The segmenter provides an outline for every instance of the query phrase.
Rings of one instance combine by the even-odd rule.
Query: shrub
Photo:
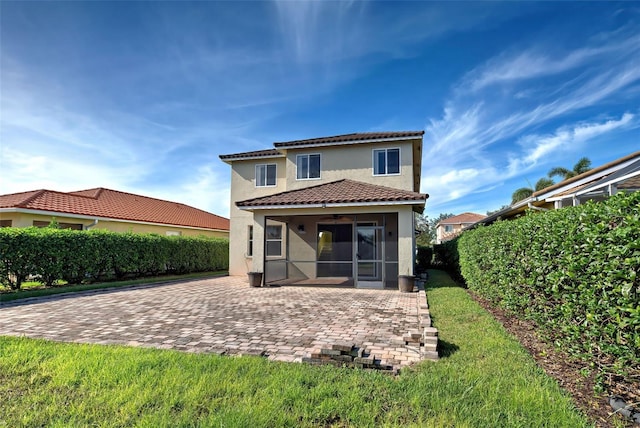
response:
[[[626,366],[640,368],[640,191],[630,194],[619,194],[604,202],[593,203],[540,213],[531,213],[517,220],[500,222],[463,233],[458,242],[460,269],[468,287],[517,316],[532,319],[558,343],[570,352],[610,367],[606,370],[618,371]]]
[[[186,273],[228,269],[228,240],[219,238],[193,237],[167,237],[151,234],[117,233],[101,230],[83,231],[49,228],[1,228],[0,233],[0,282],[14,289],[19,289],[26,278],[33,277],[49,286],[58,280],[64,280],[72,284],[114,278],[118,279],[153,276],[168,273]]]

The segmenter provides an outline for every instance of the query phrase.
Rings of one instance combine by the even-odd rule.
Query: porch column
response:
[[[264,272],[265,248],[265,218],[264,214],[258,212],[254,212],[253,219],[253,244],[252,271],[255,272]]]
[[[415,254],[414,241],[414,214],[411,206],[401,207],[398,212],[398,275],[414,275],[414,258]]]

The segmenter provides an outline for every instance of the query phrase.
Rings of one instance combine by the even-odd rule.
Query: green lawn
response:
[[[322,426],[531,427],[582,427],[590,424],[573,406],[567,395],[537,367],[531,357],[497,323],[442,272],[433,271],[427,290],[434,321],[439,330],[445,356],[438,362],[423,362],[412,370],[405,370],[397,377],[375,372],[272,362],[256,357],[226,357],[114,346],[62,344],[21,338],[0,338],[0,426],[192,426],[239,427]]]

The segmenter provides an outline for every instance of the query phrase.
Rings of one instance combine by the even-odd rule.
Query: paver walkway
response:
[[[398,367],[420,360],[420,347],[403,342],[402,336],[418,325],[416,293],[401,293],[396,290],[364,290],[349,288],[280,287],[250,288],[244,277],[220,277],[172,284],[144,286],[44,298],[26,303],[4,303],[0,309],[0,335],[25,336],[59,341],[102,344],[119,344],[189,351],[240,354],[266,353],[271,360],[300,361],[313,350],[331,344],[348,342],[367,349],[384,363]]]

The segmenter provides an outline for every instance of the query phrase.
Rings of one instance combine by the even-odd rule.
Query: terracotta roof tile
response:
[[[640,175],[639,175],[632,177],[622,182],[621,182],[617,185],[618,189],[640,189]]]
[[[124,220],[221,230],[229,230],[229,219],[183,204],[102,188],[97,188],[68,193],[46,190],[41,190],[12,194],[0,195],[0,208],[19,208],[46,211]]]
[[[314,186],[236,202],[237,207],[285,206],[306,205],[339,204],[381,202],[400,202],[413,203],[426,201],[429,195],[345,179],[336,181]]]
[[[438,224],[471,224],[483,219],[487,216],[468,212],[462,214],[447,218],[439,222]]]
[[[295,147],[309,145],[325,144],[361,141],[369,141],[374,142],[377,140],[385,141],[383,140],[406,138],[422,138],[424,131],[401,131],[399,132],[380,132],[356,133],[311,139],[297,140],[285,142],[275,142],[274,145],[276,148]]]
[[[221,160],[228,161],[266,157],[283,156],[285,155],[277,149],[285,149],[291,147],[300,147],[316,145],[345,144],[360,142],[382,142],[390,140],[422,138],[424,131],[396,131],[392,132],[378,132],[356,133],[325,137],[284,142],[274,142],[275,149],[262,150],[222,155],[219,156]]]

